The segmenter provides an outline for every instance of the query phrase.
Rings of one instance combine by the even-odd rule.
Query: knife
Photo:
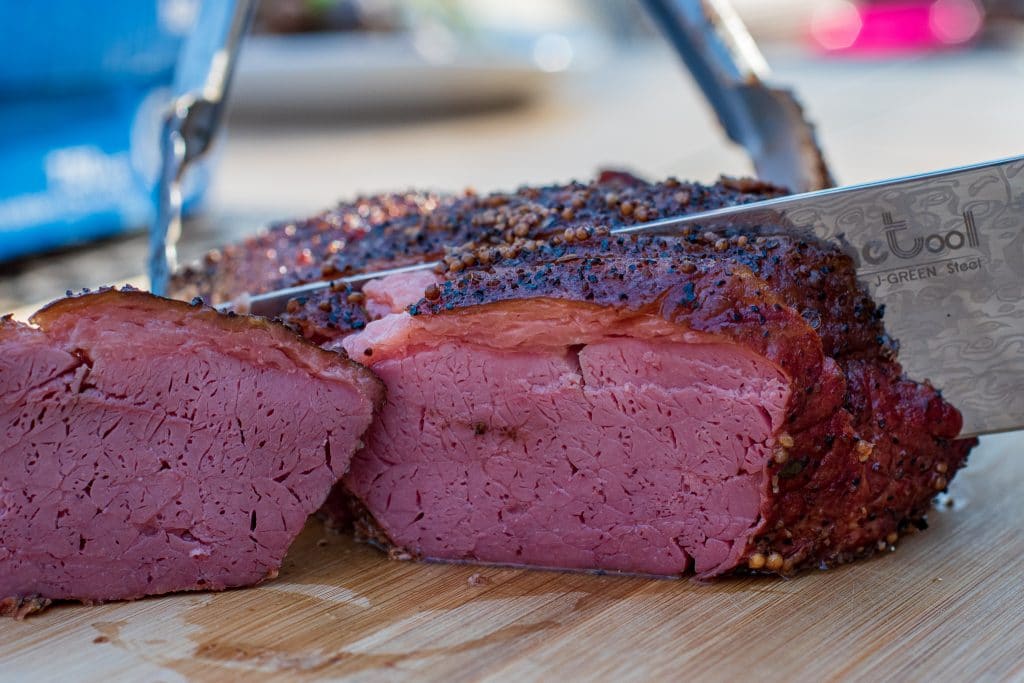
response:
[[[901,343],[900,359],[910,376],[928,378],[964,414],[963,436],[1024,428],[1024,155],[1012,158],[900,178],[788,196],[611,229],[612,234],[671,235],[686,227],[708,230],[742,227],[781,226],[836,242],[855,259],[859,276],[874,300],[884,306],[887,332]],[[270,316],[281,312],[289,300],[340,283],[357,285],[384,276],[434,268],[438,262],[429,262],[241,297],[219,308]]]

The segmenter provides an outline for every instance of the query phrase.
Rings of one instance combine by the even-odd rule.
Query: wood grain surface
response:
[[[703,585],[692,582],[389,561],[377,551],[326,531],[312,521],[289,554],[279,578],[258,588],[214,594],[188,594],[94,607],[62,605],[22,622],[0,621],[0,679],[84,681],[369,680],[405,681],[538,680],[815,680],[854,678],[864,680],[1024,680],[1024,595],[1021,562],[1024,552],[1024,446],[1019,433],[986,438],[930,517],[931,529],[899,540],[897,551],[835,570],[808,573],[793,579],[730,579]]]

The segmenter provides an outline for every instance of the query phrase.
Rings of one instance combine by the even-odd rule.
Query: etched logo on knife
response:
[[[980,241],[973,211],[962,212],[963,228],[931,233],[926,235],[908,236],[907,221],[893,219],[891,212],[883,212],[882,217],[884,240],[872,240],[864,244],[858,255],[861,264],[876,265],[886,264],[890,267],[861,272],[862,276],[871,276],[870,282],[876,289],[884,285],[894,286],[933,278],[944,274],[955,275],[980,270],[982,266],[982,256],[970,253],[980,248]],[[915,264],[900,264],[898,261],[919,261]],[[935,258],[920,263],[922,256]],[[899,259],[894,263],[889,256]]]
[[[897,258],[907,260],[916,258],[924,251],[937,256],[958,251],[965,247],[976,248],[980,245],[975,219],[972,211],[964,211],[963,216],[964,230],[953,229],[947,232],[938,232],[912,238],[907,241],[902,233],[908,229],[905,220],[893,220],[891,212],[883,212],[882,217],[886,241],[872,240],[865,244],[861,251],[861,257],[864,263],[872,265],[879,265],[885,262],[891,254]]]

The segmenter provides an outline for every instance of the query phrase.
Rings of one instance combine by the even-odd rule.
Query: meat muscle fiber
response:
[[[222,315],[209,308],[162,299],[141,292],[108,290],[57,301],[34,315],[35,328],[4,318],[0,327],[0,609],[21,616],[56,599],[104,601],[186,590],[218,589],[255,584],[276,574],[287,548],[345,471],[383,393],[378,381],[361,367],[309,344],[281,326],[253,318]]]
[[[840,563],[889,547],[901,533],[921,525],[931,499],[963,464],[975,440],[957,440],[962,418],[931,386],[905,378],[877,308],[857,281],[853,262],[837,248],[769,226],[711,234],[687,233],[670,238],[610,237],[607,228],[777,195],[779,190],[752,181],[728,181],[709,187],[675,181],[652,184],[614,173],[591,184],[522,189],[515,193],[408,201],[398,214],[360,210],[395,200],[363,200],[298,226],[286,226],[179,275],[178,286],[230,297],[234,286],[260,291],[253,264],[270,257],[280,286],[443,255],[448,272],[393,276],[368,284],[361,295],[339,286],[290,302],[285,319],[309,338],[346,352],[375,371],[388,387],[388,398],[328,510],[336,519],[343,510],[361,535],[402,557],[672,575],[714,576],[740,569],[780,573]],[[350,214],[373,218],[352,231]]]

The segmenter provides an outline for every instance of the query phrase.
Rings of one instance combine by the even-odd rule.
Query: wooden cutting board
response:
[[[930,515],[931,529],[900,540],[897,551],[832,571],[811,572],[794,579],[729,579],[710,584],[534,571],[396,562],[311,523],[294,546],[278,579],[260,587],[217,594],[190,594],[94,607],[63,605],[22,622],[0,621],[0,679],[88,681],[129,680],[435,680],[538,680],[821,679],[912,680],[1024,679],[1024,442],[1020,433],[987,438],[951,487],[950,505],[941,502]]]

